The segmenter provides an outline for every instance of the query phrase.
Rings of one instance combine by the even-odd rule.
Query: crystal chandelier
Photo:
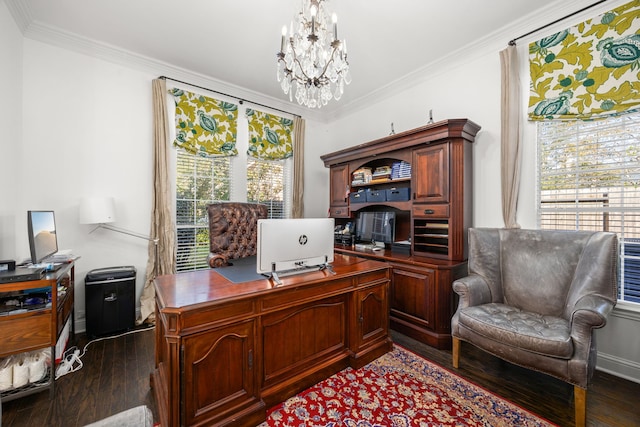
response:
[[[350,84],[351,80],[347,58],[346,40],[338,40],[336,14],[332,14],[332,31],[329,30],[328,14],[326,10],[328,6],[328,0],[302,0],[302,11],[298,13],[290,26],[288,39],[286,25],[282,30],[281,48],[277,55],[277,78],[285,94],[289,94],[290,101],[294,97],[293,93],[295,87],[295,98],[299,104],[312,108],[320,108],[325,105],[333,98],[339,101],[344,91],[344,86]]]

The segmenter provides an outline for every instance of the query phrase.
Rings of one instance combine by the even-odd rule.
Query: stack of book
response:
[[[391,170],[391,179],[411,178],[411,167],[410,163],[403,161],[393,163]]]
[[[389,179],[391,178],[391,167],[387,166],[380,166],[382,167],[377,167],[374,171],[372,175],[372,181]]]
[[[352,185],[356,185],[365,184],[371,181],[372,177],[372,173],[371,168],[363,167],[358,169],[352,173]]]

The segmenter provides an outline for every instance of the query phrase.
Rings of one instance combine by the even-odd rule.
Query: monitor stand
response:
[[[326,270],[335,275],[333,268],[328,261],[328,256],[325,255],[325,262],[321,264],[310,266],[301,266],[293,269],[277,271],[276,268],[276,263],[272,263],[272,270],[269,277],[270,281],[272,279],[276,284],[276,286],[280,286],[284,283],[280,279],[280,277],[283,277],[300,274],[313,271],[321,271]]]

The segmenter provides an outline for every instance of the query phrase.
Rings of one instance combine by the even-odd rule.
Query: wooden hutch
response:
[[[374,210],[393,210],[396,214],[395,241],[411,241],[406,251],[394,250],[396,245],[388,246],[383,251],[359,250],[350,243],[336,243],[336,252],[358,255],[362,257],[386,261],[392,268],[390,295],[390,322],[393,329],[438,348],[451,348],[450,322],[455,303],[451,286],[453,281],[467,274],[467,232],[472,220],[472,144],[481,127],[467,119],[449,119],[320,156],[326,167],[330,167],[330,216],[336,219],[336,224],[343,225],[354,220],[359,212]],[[353,173],[364,168],[375,169],[389,167],[400,162],[410,165],[411,175],[393,179],[376,179],[366,182],[354,182]],[[380,194],[398,193],[405,194],[405,198],[382,197],[370,202],[363,196],[366,190]]]

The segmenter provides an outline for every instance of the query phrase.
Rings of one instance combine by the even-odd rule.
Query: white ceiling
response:
[[[279,48],[281,27],[290,22],[301,0],[5,0],[18,25],[26,36],[40,39],[55,38],[93,44],[169,65],[220,83],[232,90],[240,88],[281,105],[291,107],[289,111],[307,111],[291,105],[276,81],[276,53]],[[586,1],[520,0],[331,0],[330,7],[338,14],[340,38],[347,39],[353,81],[339,102],[332,101],[319,112],[325,115],[335,115],[346,105],[353,105],[391,88],[396,84],[426,73],[432,64],[455,55],[461,49],[477,46],[500,37],[507,41],[533,29],[532,16],[540,17],[555,9],[553,20],[566,4],[573,10]]]

